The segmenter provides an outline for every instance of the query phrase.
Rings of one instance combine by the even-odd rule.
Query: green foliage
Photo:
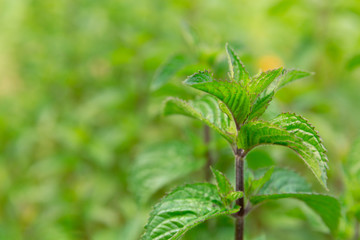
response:
[[[320,216],[323,221],[328,227],[330,231],[334,233],[337,231],[339,222],[340,214],[340,204],[335,198],[331,196],[313,193],[282,193],[278,194],[264,195],[259,195],[251,197],[250,200],[253,204],[258,204],[265,201],[270,200],[274,200],[288,198],[294,198],[302,201],[306,204]]]
[[[211,168],[212,171],[217,183],[218,191],[225,206],[230,206],[232,202],[242,197],[243,197],[243,192],[238,191],[234,191],[234,189],[233,187],[225,175],[219,171]]]
[[[190,229],[207,220],[218,216],[230,214],[237,212],[240,209],[236,208],[228,209],[222,201],[216,186],[208,183],[201,183],[197,184],[191,184],[179,187],[170,193],[157,204],[151,214],[144,234],[142,237],[143,240],[161,240],[170,239],[174,240],[179,238]]]
[[[144,149],[141,153],[138,154],[132,167],[130,187],[137,199],[141,203],[145,203],[149,198],[153,194],[158,190],[173,181],[188,175],[190,173],[201,168],[204,163],[204,159],[195,159],[191,146],[183,142],[177,141],[170,142],[153,144]]]
[[[178,114],[182,114],[188,116],[193,117],[203,122],[219,133],[227,140],[231,143],[235,142],[235,138],[236,130],[234,123],[230,119],[220,108],[218,100],[213,97],[209,95],[207,95],[193,101],[185,101],[180,99],[174,98],[170,98],[165,102],[164,113],[165,115]]]
[[[249,151],[255,147],[261,145],[271,144],[285,146],[294,150],[304,161],[311,170],[322,185],[326,188],[326,182],[327,158],[325,153],[326,151],[319,136],[312,126],[303,118],[294,114],[284,113],[269,122],[256,121],[245,124],[240,132],[238,136],[238,147]]]
[[[295,172],[283,169],[276,169],[272,174],[271,178],[266,182],[256,195],[251,196],[250,200],[252,204],[256,205],[269,200],[274,200],[288,198],[294,198],[302,201],[318,214],[331,232],[337,232],[340,216],[340,205],[336,198],[331,196],[314,193],[312,193],[309,184],[302,177],[295,173]]]

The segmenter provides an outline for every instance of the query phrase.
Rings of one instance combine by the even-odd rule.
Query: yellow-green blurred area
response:
[[[359,203],[360,179],[346,176],[345,168],[351,147],[360,132],[360,2],[356,0],[273,0],[242,1],[228,0],[140,0],[136,1],[126,0],[0,0],[0,239],[55,239],[134,240],[139,238],[152,207],[165,193],[177,185],[205,181],[203,168],[185,170],[175,176],[168,173],[153,181],[138,175],[139,160],[149,146],[176,141],[184,142],[193,149],[188,159],[201,162],[207,147],[213,153],[215,167],[234,180],[233,156],[225,141],[213,131],[209,145],[203,142],[203,126],[194,120],[180,116],[162,117],[162,101],[171,95],[190,100],[200,93],[187,88],[180,83],[196,70],[211,69],[218,78],[225,78],[228,72],[224,46],[228,42],[234,48],[252,74],[279,66],[307,70],[316,73],[311,77],[300,80],[281,90],[265,115],[272,116],[288,111],[300,114],[312,122],[323,138],[329,157],[329,194],[339,197],[343,207],[338,236],[333,236],[316,215],[306,206],[295,200],[285,200],[266,203],[253,211],[246,219],[246,239],[350,239],[354,234],[355,222],[351,209]],[[296,155],[287,149],[263,147],[253,152],[247,159],[250,168],[279,165],[298,171],[310,182],[317,191],[324,192],[306,167]],[[225,217],[201,225],[185,235],[184,239],[233,239],[233,220]],[[161,70],[174,55],[179,62],[169,73],[161,74]],[[167,159],[167,165],[178,159],[174,156]],[[187,165],[177,163],[177,167],[185,169]],[[154,79],[161,83],[155,86]],[[174,168],[175,174],[182,171]]]

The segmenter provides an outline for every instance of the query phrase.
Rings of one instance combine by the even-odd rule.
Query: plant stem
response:
[[[206,163],[204,167],[205,177],[206,181],[210,181],[211,179],[211,174],[210,167],[213,161],[213,158],[210,149],[209,145],[211,138],[210,134],[210,130],[209,126],[205,125],[204,126],[204,142],[207,149],[206,150],[205,157],[206,155]]]
[[[242,149],[236,149],[235,153],[236,169],[236,191],[240,191],[244,192],[244,150]],[[236,201],[236,205],[240,206],[240,210],[236,213],[235,218],[236,216],[235,235],[235,240],[243,240],[244,234],[244,216],[245,211],[244,196]]]

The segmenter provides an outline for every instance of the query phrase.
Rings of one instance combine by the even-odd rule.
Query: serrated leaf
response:
[[[145,232],[141,240],[173,240],[180,239],[187,231],[208,219],[223,215],[231,214],[237,212],[239,208],[227,209],[223,204],[220,196],[215,185],[207,183],[201,183],[197,184],[190,184],[176,189],[161,200],[161,202],[156,205],[150,215],[149,221],[145,228]]]
[[[212,171],[217,183],[218,189],[220,196],[225,197],[234,190],[234,189],[229,181],[225,175],[221,172],[215,169],[211,168]]]
[[[303,201],[307,205],[315,212],[319,215],[325,224],[327,225],[331,232],[336,232],[338,227],[340,216],[340,205],[337,199],[331,196],[312,193],[279,193],[281,194],[260,195],[252,196],[250,199],[251,203],[255,205],[269,200],[274,200],[288,198],[292,198],[297,199]]]
[[[180,99],[174,98],[169,98],[165,103],[164,111],[164,115],[180,114],[192,117],[197,119],[203,122],[223,136],[223,137],[232,144],[235,140],[236,130],[235,123],[220,109],[218,101],[213,97],[209,95],[206,95],[201,98],[191,101],[185,101]]]
[[[158,68],[156,72],[153,80],[151,84],[151,90],[154,90],[153,91],[158,89],[164,85],[170,80],[172,76],[182,69],[186,64],[188,60],[186,56],[182,54],[178,54],[171,57]]]
[[[295,114],[287,113],[283,113],[271,121],[272,123],[277,125],[284,129],[293,135],[297,137],[302,140],[302,146],[296,146],[290,147],[294,150],[301,156],[310,168],[321,183],[326,188],[327,173],[326,172],[328,167],[327,165],[328,159],[326,155],[326,149],[323,144],[322,140],[315,129],[307,120],[302,117]]]
[[[250,78],[249,74],[242,63],[239,58],[233,50],[227,43],[226,45],[226,49],[230,71],[230,77],[236,81],[240,82],[244,88],[245,87],[246,87],[250,80]]]
[[[252,101],[254,100],[274,82],[283,72],[283,68],[276,68],[278,69],[274,69],[264,72],[262,72],[257,76],[253,78],[250,84],[249,89],[251,93],[252,97],[251,96]]]
[[[212,76],[209,72],[205,71],[196,73],[186,79],[184,83],[194,88],[208,93],[215,96],[225,104],[231,112],[233,118],[239,127],[245,120],[250,111],[250,101],[249,96],[245,88],[238,82],[234,80],[230,79],[229,81],[221,80],[214,80]]]
[[[284,70],[283,74],[279,82],[278,88],[280,88],[296,80],[307,77],[313,74],[313,73],[308,72],[300,70],[292,69],[288,70]]]
[[[232,202],[238,199],[243,197],[244,196],[243,192],[239,191],[232,191],[234,192],[229,192],[231,193],[227,194],[225,198],[230,202]]]
[[[311,75],[311,73],[299,70],[290,70],[282,69],[280,73],[275,77],[269,78],[267,82],[265,82],[265,88],[257,96],[253,102],[250,113],[247,119],[247,121],[255,120],[261,116],[266,110],[273,98],[275,94],[280,88],[289,83],[298,79],[306,77]],[[253,80],[256,81],[256,79]]]
[[[269,93],[265,93],[258,97],[254,103],[251,108],[251,111],[247,120],[249,121],[254,120],[255,120],[261,116],[266,110],[273,98],[275,93],[276,92],[272,91]]]
[[[137,155],[130,174],[130,189],[136,197],[139,203],[145,203],[153,193],[175,180],[185,176],[190,173],[201,168],[204,164],[204,159],[194,159],[193,152],[190,146],[184,142],[176,141],[172,141],[170,142],[153,144],[147,147]]]
[[[326,171],[327,167],[326,160],[324,156],[324,150],[322,144],[313,127],[302,118],[295,115],[280,114],[277,118],[270,122],[257,121],[248,123],[243,126],[238,136],[238,147],[244,149],[248,152],[256,146],[261,145],[271,144],[285,146],[290,148],[296,152],[299,155],[314,174],[321,184],[327,189],[326,184]]]

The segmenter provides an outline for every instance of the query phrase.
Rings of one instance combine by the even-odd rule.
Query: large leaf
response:
[[[204,159],[194,159],[192,150],[188,144],[178,141],[174,141],[170,142],[153,144],[144,149],[143,151],[138,154],[132,167],[130,178],[130,187],[140,203],[146,202],[152,194],[172,181],[185,176],[193,171],[200,169],[204,163]]]
[[[305,179],[295,172],[290,170],[279,168],[274,169],[270,178],[267,182],[263,184],[263,185],[258,192],[258,195],[265,195],[283,193],[296,193],[300,192],[303,193],[307,192],[311,192],[311,187]],[[254,175],[258,175],[259,169]]]
[[[251,78],[250,78],[249,74],[242,63],[239,58],[233,50],[227,43],[226,46],[226,50],[228,58],[228,62],[230,70],[230,78],[234,79],[236,81],[241,83],[243,87],[246,87],[248,84]]]
[[[201,183],[197,184],[192,184],[177,188],[161,200],[161,202],[156,205],[150,215],[149,221],[145,228],[146,229],[144,235],[142,236],[142,240],[165,240],[169,239],[173,240],[180,239],[182,235],[192,228],[208,219],[223,215],[235,213],[239,210],[238,208],[230,209],[226,208],[221,200],[221,198],[215,185],[207,183]]]
[[[271,121],[273,123],[288,131],[288,132],[302,140],[302,145],[292,147],[304,160],[312,170],[317,178],[322,182],[326,188],[327,173],[326,172],[328,168],[327,164],[328,160],[326,153],[326,149],[323,144],[322,140],[315,129],[307,120],[302,117],[295,114],[287,113],[283,113]]]
[[[338,227],[340,215],[340,205],[337,199],[331,196],[319,194],[311,193],[280,193],[282,194],[260,195],[254,196],[250,198],[251,204],[258,204],[265,201],[270,200],[274,200],[288,198],[294,198],[302,201],[306,204],[317,213],[332,232],[336,231]]]
[[[209,72],[205,71],[196,73],[187,78],[184,83],[196,89],[206,92],[215,96],[223,102],[227,106],[231,113],[238,127],[244,122],[246,118],[250,111],[250,101],[249,96],[247,91],[241,84],[241,83],[232,79],[228,80],[215,80]]]
[[[326,195],[311,193],[309,184],[299,175],[293,171],[282,169],[275,169],[269,181],[265,183],[258,193],[257,195],[249,197],[252,204],[256,205],[268,200],[273,200],[287,198],[294,198],[302,201],[317,213],[332,232],[336,231],[338,226],[340,215],[340,204],[334,197]]]
[[[261,145],[271,144],[285,146],[291,148],[299,155],[314,174],[321,184],[326,188],[326,171],[327,167],[326,160],[326,154],[324,158],[324,150],[320,140],[312,126],[310,125],[299,116],[286,114],[281,114],[271,122],[256,121],[245,124],[242,128],[238,136],[238,147],[244,149],[248,152],[255,147]]]
[[[188,116],[193,117],[203,122],[222,135],[226,139],[231,143],[235,142],[236,129],[235,124],[229,117],[229,116],[220,109],[219,102],[213,96],[207,95],[199,99],[191,101],[186,101],[179,99],[175,98],[171,98],[166,101],[164,109],[164,115],[176,114],[180,114]]]

